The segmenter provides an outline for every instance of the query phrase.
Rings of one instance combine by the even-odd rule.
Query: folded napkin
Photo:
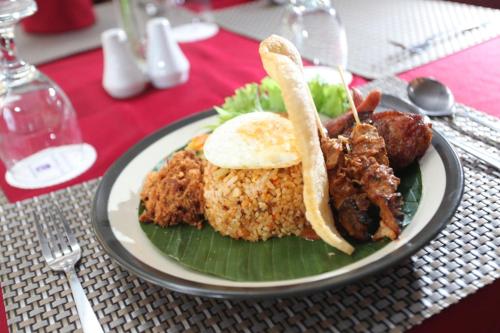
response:
[[[22,25],[26,32],[35,33],[56,33],[79,29],[92,25],[95,21],[95,17],[92,5],[92,0],[37,0],[38,10],[34,15],[23,20]]]

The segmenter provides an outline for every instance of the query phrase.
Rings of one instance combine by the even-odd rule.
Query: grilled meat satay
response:
[[[339,141],[329,141],[334,143],[329,145],[322,142],[322,146],[327,164],[330,194],[338,216],[338,221],[351,237],[361,240],[366,239],[370,228],[371,220],[368,211],[371,205],[375,205],[379,208],[380,220],[379,226],[372,239],[379,239],[385,237],[396,239],[400,232],[398,218],[400,214],[401,196],[397,191],[399,180],[394,174],[389,164],[396,168],[402,168],[407,166],[423,155],[431,142],[432,136],[431,126],[423,121],[423,116],[404,113],[393,110],[374,114],[373,111],[380,101],[380,92],[372,92],[364,101],[360,102],[359,95],[354,93],[359,115],[362,121],[374,125],[366,124],[355,125],[352,112],[340,117],[326,124],[330,137],[336,137],[340,135],[350,136],[349,153],[343,153]]]
[[[364,241],[370,239],[370,227],[375,221],[370,217],[368,213],[371,203],[367,196],[360,187],[355,184],[345,173],[343,169],[340,169],[329,172],[331,183],[330,190],[334,205],[337,211],[338,221],[342,228],[346,231],[348,235],[357,240]]]
[[[360,157],[354,157],[348,161],[348,172],[351,177],[360,184],[364,192],[370,201],[378,207],[380,212],[380,224],[372,239],[377,240],[386,237],[392,239],[396,239],[400,232],[399,222],[397,218],[400,213],[401,195],[396,191],[400,181],[393,173],[392,169],[387,165],[378,163],[374,157],[358,156]]]
[[[329,187],[329,191],[332,202],[337,212],[337,221],[347,233],[352,238],[363,241],[370,239],[369,230],[369,226],[373,222],[367,213],[370,203],[366,195],[362,192],[360,187],[353,183],[345,171],[345,159],[344,146],[347,142],[347,138],[335,139],[331,139],[325,138],[321,140],[321,147],[325,157],[326,166],[328,171]]]
[[[369,124],[365,123],[363,124],[358,124],[354,126],[351,135],[351,157],[374,157],[379,164],[389,165],[389,161],[384,140],[378,133],[377,128]]]
[[[400,213],[401,194],[396,191],[400,181],[396,176],[394,176],[393,171],[389,166],[389,159],[388,159],[383,138],[379,136],[377,130],[374,126],[367,124],[356,124],[352,130],[351,139],[351,152],[346,158],[347,173],[354,181],[359,183],[371,202],[380,208],[380,225],[373,238],[378,239],[385,237],[392,239],[396,239],[400,232],[400,228],[397,218]]]
[[[338,220],[342,227],[347,233],[348,235],[357,240],[362,241],[366,241],[370,239],[370,232],[371,226],[377,222],[368,214],[368,209],[371,204],[365,193],[362,193],[357,195],[350,197],[343,201],[342,206],[337,211]],[[360,206],[360,202],[367,204],[365,209]]]
[[[401,231],[397,219],[399,215],[401,196],[397,191],[399,180],[393,173],[389,165],[384,139],[378,135],[377,129],[373,126],[368,124],[358,124],[353,127],[349,143],[350,149],[349,153],[344,153],[341,139],[324,139],[321,146],[324,153],[328,171],[329,181],[329,190],[334,206],[337,210],[339,223],[350,236],[359,240],[365,240],[369,238],[370,225],[373,221],[368,213],[371,204],[377,205],[380,212],[380,224],[373,238],[378,239],[385,237],[395,240]]]
[[[425,122],[423,116],[416,114],[403,113],[395,110],[373,113],[377,103],[377,95],[371,93],[365,100],[371,99],[371,101],[361,103],[360,107],[364,104],[363,109],[358,110],[359,115],[362,122],[374,124],[379,134],[384,140],[391,167],[398,169],[406,167],[422,156],[430,145],[432,140],[432,135],[431,124]],[[353,114],[350,112],[328,122],[326,126],[330,137],[336,137],[339,135],[350,136],[354,123]]]

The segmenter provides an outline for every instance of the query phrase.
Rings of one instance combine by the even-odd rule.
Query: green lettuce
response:
[[[227,97],[222,105],[214,107],[219,116],[219,122],[216,126],[221,124],[230,119],[246,113],[259,111],[286,112],[286,110],[279,85],[274,80],[269,77],[265,77],[260,84],[256,83],[250,83],[236,90],[233,96]],[[312,80],[308,83],[310,91],[316,107],[319,113],[329,117],[334,118],[344,113],[349,109],[349,105],[346,92],[342,85],[338,84],[333,85],[323,82],[318,78]]]

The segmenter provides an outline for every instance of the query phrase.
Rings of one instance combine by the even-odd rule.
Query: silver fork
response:
[[[46,224],[42,224],[38,218],[35,218],[36,229],[42,250],[42,253],[48,265],[52,270],[59,271],[64,271],[69,281],[77,311],[79,315],[82,328],[85,333],[102,333],[103,331],[99,322],[88,300],[75,272],[75,264],[81,259],[81,249],[61,211],[56,204],[54,207],[45,209],[49,216],[46,220]]]

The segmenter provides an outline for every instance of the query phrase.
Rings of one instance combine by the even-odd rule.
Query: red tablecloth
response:
[[[102,50],[94,50],[44,65],[39,68],[58,83],[67,93],[75,106],[85,141],[93,145],[98,150],[98,161],[88,172],[74,180],[63,185],[35,191],[20,190],[8,186],[2,176],[0,185],[11,202],[27,198],[101,176],[114,160],[142,138],[159,128],[175,120],[222,103],[224,96],[231,95],[234,89],[248,82],[259,80],[265,75],[258,56],[256,42],[222,30],[216,37],[202,42],[181,45],[192,65],[189,82],[184,85],[167,90],[150,89],[140,96],[129,100],[114,100],[105,93],[101,86],[102,64]],[[400,75],[404,80],[419,76],[434,76],[450,85],[459,101],[500,117],[500,111],[497,107],[500,103],[500,38],[499,38]],[[412,332],[471,332],[498,332],[500,327],[499,315],[493,316],[499,307],[500,283],[497,282],[445,311],[413,329]],[[5,317],[0,308],[0,330],[5,331]],[[355,76],[353,85],[364,83],[364,79]],[[0,175],[5,171],[1,166]]]

